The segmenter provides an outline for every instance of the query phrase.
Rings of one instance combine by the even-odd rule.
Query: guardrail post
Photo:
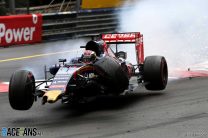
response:
[[[15,0],[9,0],[9,6],[10,12],[11,14],[15,14],[16,13],[15,10]]]
[[[27,0],[27,14],[30,14],[30,0]]]
[[[76,10],[78,14],[80,9],[81,0],[76,0]]]

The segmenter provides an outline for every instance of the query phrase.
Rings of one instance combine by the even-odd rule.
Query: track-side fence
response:
[[[28,40],[22,38],[29,38],[28,33],[29,32],[28,27],[33,27],[33,23],[32,21],[30,26],[26,26],[23,19],[24,15],[10,16],[5,16],[0,17],[0,46],[8,46],[18,44],[27,44],[32,43],[39,42],[42,40],[46,41],[53,40],[57,40],[69,38],[74,38],[90,36],[99,35],[97,34],[104,33],[115,32],[118,24],[118,18],[117,14],[118,12],[114,10],[102,10],[98,11],[84,11],[78,13],[76,12],[65,12],[49,14],[43,14],[41,15],[42,19],[40,18],[42,20],[42,24],[38,27],[42,26],[42,30],[40,35],[43,36],[38,41],[34,40],[21,42],[23,40]],[[36,20],[36,14],[32,14],[29,20],[33,21]],[[11,18],[14,18],[16,25],[11,22],[10,22]],[[11,28],[7,28],[7,24],[11,24]],[[36,34],[36,29],[34,29],[32,33]],[[25,18],[27,17],[28,19],[28,15],[26,15],[25,14]],[[21,16],[21,20],[19,20],[20,18],[19,17]],[[16,26],[17,22],[19,22],[18,25],[17,24]]]
[[[51,14],[47,14],[43,15],[43,40],[57,39],[64,38],[73,38],[89,36],[98,34],[103,33],[112,32],[116,30],[118,23],[118,21],[117,12],[113,11],[100,11],[98,12],[89,12],[71,13]]]

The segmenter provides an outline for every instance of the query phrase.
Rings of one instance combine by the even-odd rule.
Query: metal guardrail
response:
[[[5,16],[7,14],[6,3],[4,1],[0,0],[0,16]]]
[[[5,1],[2,1],[0,0],[0,8],[3,7],[5,7],[6,4]]]
[[[0,2],[0,6],[5,6],[5,3],[4,2]]]
[[[59,11],[61,6],[62,6],[62,12],[67,11],[74,11],[76,10],[76,6],[77,2],[75,0],[71,0],[71,1],[63,3],[63,6],[62,3],[55,4],[51,5],[47,5],[35,7],[30,7],[29,9],[30,13],[44,13],[57,12]],[[16,13],[18,14],[22,14],[27,13],[27,7],[23,8],[16,8]]]
[[[116,31],[116,30],[118,23],[118,19],[117,12],[113,11],[100,11],[96,12],[82,12],[78,13],[74,12],[65,12],[57,14],[44,14],[43,17],[43,40],[59,39],[68,38],[73,38],[89,36],[97,35],[101,33],[107,33]]]

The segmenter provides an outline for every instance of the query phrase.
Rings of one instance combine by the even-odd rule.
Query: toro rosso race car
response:
[[[96,41],[92,40],[87,43],[86,46],[80,46],[85,49],[83,54],[79,57],[74,57],[71,61],[66,63],[66,59],[59,60],[60,64],[50,67],[49,72],[54,77],[41,81],[36,81],[31,71],[20,70],[13,73],[10,80],[9,89],[9,101],[12,108],[18,110],[28,110],[38,98],[42,98],[42,104],[49,103],[53,103],[60,99],[64,103],[79,103],[91,98],[103,95],[119,95],[129,88],[129,79],[134,76],[137,77],[137,82],[143,84],[147,90],[162,90],[166,88],[168,77],[168,67],[165,58],[161,56],[147,56],[144,61],[143,39],[143,35],[138,32],[132,33],[124,33],[106,34],[102,34]],[[133,65],[126,61],[127,55],[125,51],[118,51],[119,44],[129,44],[135,44],[135,47],[137,64]],[[116,53],[111,49],[110,45],[115,45]],[[42,90],[39,86],[45,83],[46,85]]]

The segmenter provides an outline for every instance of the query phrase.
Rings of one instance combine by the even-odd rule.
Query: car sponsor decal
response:
[[[65,85],[52,85],[48,88],[65,88]]]
[[[66,80],[65,81],[63,80],[55,80],[51,83],[54,84],[65,84],[69,81]]]
[[[102,34],[102,39],[106,42],[131,42],[131,43],[136,41],[136,33],[123,33],[119,34]]]
[[[68,80],[68,77],[61,76],[57,76],[53,79],[57,81],[58,80]]]
[[[67,85],[72,76],[79,68],[75,67],[61,67],[57,73],[53,81],[52,80],[52,84],[49,86],[49,90],[60,90],[65,91]]]

